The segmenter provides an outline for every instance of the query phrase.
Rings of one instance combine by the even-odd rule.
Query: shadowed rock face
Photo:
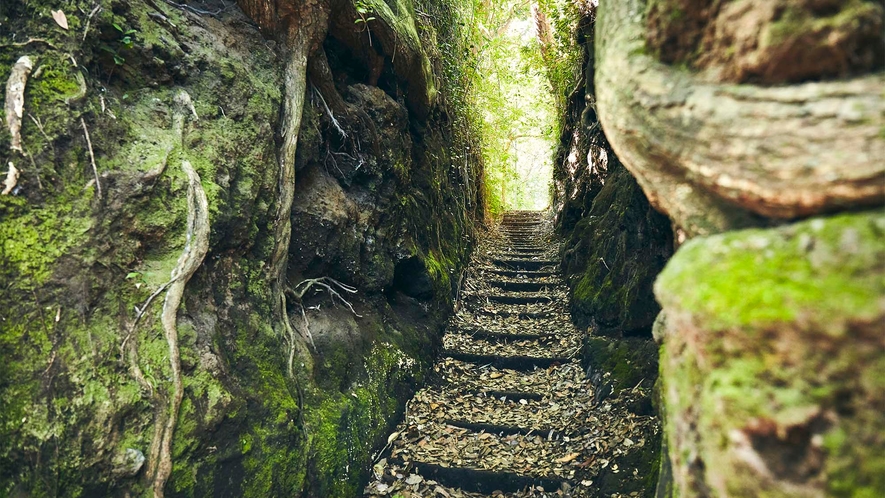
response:
[[[651,326],[659,310],[652,294],[652,283],[672,252],[673,240],[669,219],[654,210],[640,187],[615,154],[596,116],[593,53],[596,40],[596,25],[591,11],[578,24],[577,37],[583,40],[582,66],[583,82],[566,101],[567,108],[554,165],[554,201],[557,229],[563,235],[562,270],[570,289],[570,301],[573,317],[580,327],[592,325],[594,333],[615,337],[627,335],[650,337]]]
[[[585,326],[592,322],[596,323],[598,333],[615,336],[638,335],[648,337],[659,308],[652,294],[652,284],[671,254],[673,241],[668,219],[652,209],[635,180],[614,157],[610,155],[605,183],[592,201],[591,208],[573,228],[563,248],[563,272],[572,288],[571,299],[573,316],[580,325]]]

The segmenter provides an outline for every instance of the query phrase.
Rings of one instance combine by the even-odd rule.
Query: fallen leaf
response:
[[[388,445],[392,444],[395,439],[400,435],[400,432],[393,432],[388,438]]]
[[[416,474],[412,474],[407,478],[405,480],[406,484],[413,485],[420,483],[423,481],[423,477],[420,475]]]
[[[501,372],[493,372],[490,376],[491,379],[497,379],[502,377],[505,375]]]
[[[572,453],[560,458],[555,460],[556,463],[567,463],[572,461],[577,458],[580,454],[576,452],[577,453]]]
[[[65,13],[61,10],[52,10],[51,13],[53,18],[58,25],[62,28],[66,30],[69,28],[67,20]]]

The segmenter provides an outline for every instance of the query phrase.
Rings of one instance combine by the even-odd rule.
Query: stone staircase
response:
[[[497,234],[482,242],[468,271],[461,308],[453,318],[443,339],[443,350],[434,370],[438,378],[416,394],[407,406],[406,414],[373,468],[374,478],[365,489],[365,496],[423,497],[534,496],[602,496],[601,480],[632,469],[619,469],[615,458],[643,444],[643,420],[619,407],[595,401],[592,382],[578,360],[582,335],[571,323],[567,310],[567,290],[558,277],[555,248],[550,245],[551,229],[542,212],[506,212]],[[607,491],[604,496],[639,496]]]

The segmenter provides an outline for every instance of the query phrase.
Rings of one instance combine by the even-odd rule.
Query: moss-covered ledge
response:
[[[885,496],[885,362],[885,213],[868,212],[819,218],[771,230],[746,230],[692,240],[679,250],[656,282],[655,292],[668,319],[663,324],[661,366],[666,434],[673,471],[675,496]]]

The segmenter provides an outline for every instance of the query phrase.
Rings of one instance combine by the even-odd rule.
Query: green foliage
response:
[[[550,86],[544,78],[543,67],[533,21],[528,5],[507,0],[473,5],[479,19],[479,38],[474,41],[473,50],[477,60],[475,105],[482,111],[483,153],[486,164],[486,180],[490,210],[494,213],[509,209],[541,209],[549,204],[549,180],[552,176],[548,157],[554,140],[554,112]]]
[[[453,163],[480,155],[485,168],[484,181],[486,208],[493,215],[507,209],[522,208],[542,208],[548,204],[548,184],[551,174],[547,160],[555,133],[553,104],[549,86],[545,81],[528,4],[507,0],[482,1],[472,0],[448,6],[433,5],[429,2],[418,2],[418,12],[437,20],[440,27],[438,45],[443,52],[443,72],[447,90],[444,97],[446,104],[462,112],[456,118],[455,129],[465,130],[463,134],[481,138],[479,143],[473,138],[456,141]]]
[[[356,0],[354,3],[355,8],[359,16],[359,18],[354,21],[355,24],[364,23],[371,21],[377,18],[371,15],[371,5],[364,0]]]
[[[125,29],[116,23],[112,23],[113,28],[119,32],[119,37],[117,46],[102,45],[101,48],[112,55],[115,64],[120,65],[124,64],[125,59],[121,53],[125,50],[131,50],[135,45],[134,35],[138,31],[134,29]]]
[[[538,0],[538,9],[547,21],[551,35],[547,43],[539,53],[554,97],[555,114],[557,118],[555,125],[554,136],[558,137],[565,126],[565,121],[568,117],[568,98],[581,80],[583,53],[583,48],[578,42],[575,35],[578,31],[583,9],[589,8],[582,2],[574,2],[566,0]]]

